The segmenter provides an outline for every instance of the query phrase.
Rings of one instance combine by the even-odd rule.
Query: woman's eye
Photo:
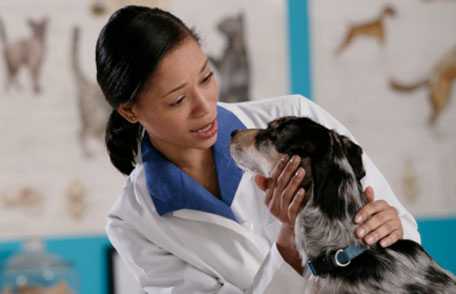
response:
[[[209,82],[213,75],[213,72],[210,72],[202,81],[203,85],[204,84],[208,82]]]
[[[175,106],[181,103],[185,98],[185,96],[180,96],[176,101],[170,104],[170,106]]]

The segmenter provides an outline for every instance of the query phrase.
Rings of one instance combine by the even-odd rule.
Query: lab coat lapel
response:
[[[231,206],[234,197],[237,190],[243,174],[243,172],[237,165],[230,155],[230,140],[232,132],[237,129],[246,129],[245,125],[232,113],[222,107],[217,107],[218,115],[219,129],[217,141],[213,148],[213,154],[215,161],[218,182],[222,200],[229,206]]]
[[[234,221],[230,219],[214,214],[201,211],[186,209],[182,209],[172,213],[173,216],[193,221],[204,222],[217,225],[222,226],[227,229],[228,229],[234,233],[239,235],[244,238],[253,242],[256,237],[249,229]]]

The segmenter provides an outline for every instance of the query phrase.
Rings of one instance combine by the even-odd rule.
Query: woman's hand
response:
[[[271,178],[267,178],[257,175],[255,179],[259,188],[266,192],[265,203],[273,215],[285,226],[292,229],[294,225],[296,217],[301,208],[304,201],[305,192],[304,189],[299,187],[304,177],[305,173],[303,168],[299,167],[301,160],[298,155],[294,155],[289,161],[288,156],[284,156],[273,169]]]
[[[273,215],[283,224],[276,241],[277,248],[284,260],[294,268],[299,274],[303,273],[302,261],[298,252],[295,247],[294,234],[294,225],[296,217],[301,208],[304,201],[305,191],[299,187],[304,177],[305,173],[304,169],[299,167],[301,159],[297,156],[293,156],[288,162],[288,156],[284,156],[273,169],[271,178],[267,178],[257,175],[255,179],[258,187],[262,190],[266,192],[265,203]]]
[[[370,186],[365,189],[364,193],[368,199],[368,203],[358,212],[355,218],[355,222],[359,225],[356,231],[356,236],[364,241],[366,244],[371,245],[379,241],[382,247],[386,247],[391,245],[403,237],[403,231],[402,224],[396,209],[383,200],[374,201],[374,190]]]

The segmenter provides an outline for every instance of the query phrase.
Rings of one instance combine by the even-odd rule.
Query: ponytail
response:
[[[115,110],[113,110],[109,118],[107,125],[105,137],[105,142],[110,159],[113,165],[122,173],[128,176],[134,168],[136,163],[135,159],[138,152],[138,145],[142,128],[139,123],[132,124],[124,118]]]

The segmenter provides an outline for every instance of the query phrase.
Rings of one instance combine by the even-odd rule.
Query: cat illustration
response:
[[[17,75],[21,68],[24,67],[29,69],[33,85],[33,90],[35,94],[41,93],[40,77],[46,51],[46,41],[49,19],[46,17],[41,20],[35,20],[29,19],[28,24],[31,30],[31,35],[27,37],[14,42],[10,42],[7,37],[5,27],[2,21],[0,19],[0,38],[3,45],[3,53],[7,71],[5,89],[9,90],[11,86],[16,85],[19,89],[22,88],[17,79]]]

